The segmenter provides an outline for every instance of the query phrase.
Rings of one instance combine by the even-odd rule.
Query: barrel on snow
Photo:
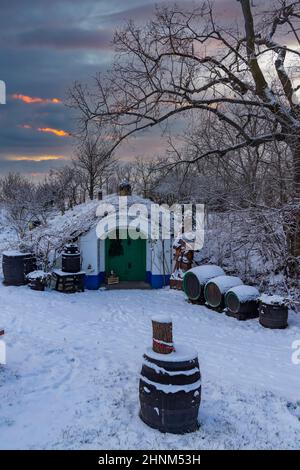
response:
[[[175,351],[169,354],[164,357],[160,354],[154,353],[152,349],[148,349],[144,357],[141,374],[139,387],[140,409],[140,417],[149,426],[163,432],[167,432],[177,434],[182,434],[195,431],[199,428],[198,419],[198,415],[201,398],[201,377],[197,353],[184,347],[178,346]]]
[[[76,273],[80,271],[81,269],[81,255],[79,250],[77,246],[73,244],[69,244],[64,247],[64,250],[62,254],[62,270],[63,272],[72,273]]]
[[[183,288],[185,293],[190,300],[196,301],[204,303],[204,287],[207,282],[211,279],[225,274],[222,268],[216,265],[202,265],[191,269],[185,273],[183,281]]]
[[[236,286],[243,285],[243,283],[241,279],[237,277],[233,276],[228,276],[224,275],[220,276],[214,278],[207,282],[204,288],[204,294],[206,302],[210,307],[217,308],[224,308],[225,304],[224,299],[226,292],[230,289]]]
[[[16,286],[25,285],[27,282],[26,275],[32,271],[36,270],[36,260],[33,254],[29,253],[22,253],[18,251],[7,251],[3,253],[2,260],[2,267],[4,278],[4,284],[7,285]]]
[[[239,320],[244,320],[258,317],[258,304],[259,292],[256,288],[252,286],[243,285],[239,285],[230,289],[229,289],[225,295],[225,303],[227,310],[226,314],[235,318]]]
[[[261,325],[267,328],[274,329],[285,329],[288,325],[288,308],[283,298],[276,296],[261,295],[259,303],[259,321]]]

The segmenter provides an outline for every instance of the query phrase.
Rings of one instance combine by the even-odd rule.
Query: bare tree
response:
[[[85,127],[95,120],[101,126],[111,125],[118,129],[119,135],[112,148],[134,133],[160,124],[176,116],[188,114],[192,111],[201,111],[230,127],[234,142],[227,146],[219,143],[214,148],[200,153],[195,159],[199,160],[208,156],[222,156],[248,147],[258,148],[269,142],[283,142],[291,154],[293,161],[293,193],[288,212],[287,239],[291,256],[295,259],[300,256],[300,212],[299,208],[300,194],[300,107],[296,94],[299,88],[294,82],[294,77],[299,69],[300,52],[293,44],[300,45],[299,28],[300,14],[299,1],[281,0],[269,11],[259,10],[254,23],[253,10],[250,0],[239,0],[245,28],[218,25],[211,5],[206,1],[195,11],[184,12],[176,8],[158,10],[156,16],[147,26],[142,28],[130,21],[125,29],[115,34],[115,44],[118,54],[108,77],[97,79],[95,91],[90,92],[77,83],[72,91],[73,105],[80,108]],[[253,109],[264,125],[253,130]]]
[[[101,188],[106,182],[109,177],[114,166],[114,159],[107,143],[106,143],[101,135],[93,136],[87,133],[81,141],[77,149],[76,157],[73,161],[75,168],[81,173],[82,179],[82,183],[88,191],[89,198],[93,200],[96,188]]]
[[[135,166],[133,162],[119,161],[115,164],[113,173],[110,175],[108,187],[108,192],[113,193],[118,192],[119,187],[122,182],[126,181],[130,184],[133,191],[136,191],[136,177]]]
[[[153,198],[155,195],[160,180],[165,172],[166,164],[167,163],[166,158],[157,157],[150,160],[146,160],[141,157],[137,157],[133,163],[136,183],[135,184],[137,191],[140,194],[145,198]]]
[[[242,207],[251,207],[259,209],[263,208],[282,207],[292,195],[292,159],[290,153],[282,142],[267,142],[258,147],[245,147],[220,156],[216,155],[202,156],[204,152],[208,153],[217,147],[234,145],[235,137],[231,131],[231,127],[214,119],[207,119],[205,115],[201,115],[201,124],[191,126],[182,138],[181,144],[171,139],[169,151],[174,167],[181,163],[182,171],[181,170],[182,185],[187,184],[183,181],[187,179],[195,196],[199,200],[207,204],[213,209],[218,209],[218,199],[222,206],[230,210],[238,209]],[[258,118],[255,121],[253,109],[252,127],[253,134],[259,126],[262,132],[262,124]],[[194,187],[198,176],[198,192]],[[238,115],[242,116],[243,108]]]

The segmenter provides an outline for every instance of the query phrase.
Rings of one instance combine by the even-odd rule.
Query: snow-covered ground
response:
[[[66,295],[55,292],[35,292],[26,287],[6,287],[0,286],[0,325],[6,328],[7,365],[0,368],[0,448],[93,449],[177,449],[300,448],[300,366],[292,363],[292,342],[300,339],[300,316],[292,313],[289,320],[289,328],[283,331],[267,330],[261,327],[256,320],[240,322],[202,307],[190,305],[185,300],[184,294],[166,289],[158,291],[90,291],[80,294]],[[203,381],[203,397],[199,415],[201,426],[197,433],[181,436],[160,433],[147,427],[139,420],[138,383],[143,351],[151,342],[151,317],[155,313],[169,314],[173,317],[175,341],[191,344],[198,350]]]

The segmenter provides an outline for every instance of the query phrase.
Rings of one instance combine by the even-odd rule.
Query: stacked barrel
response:
[[[174,348],[172,332],[172,320],[167,317],[158,317],[152,319],[153,333],[153,343],[152,348],[148,348],[144,355],[139,387],[140,407],[140,418],[149,426],[162,432],[181,434],[195,431],[199,428],[198,415],[201,398],[201,377],[197,353],[185,345],[178,345]]]
[[[238,319],[239,320],[244,320],[258,317],[258,300],[260,295],[258,290],[254,286],[239,285],[228,290],[225,296],[226,312],[227,315]]]
[[[212,279],[207,282],[204,288],[204,295],[207,305],[213,308],[223,310],[225,306],[225,295],[228,291],[230,289],[236,286],[239,286],[243,284],[242,280],[238,277],[234,276],[222,275],[223,276],[218,276]]]
[[[55,285],[55,289],[60,292],[68,293],[83,292],[84,290],[84,286],[85,272],[81,271],[81,255],[78,247],[74,244],[67,244],[64,248],[62,255],[62,265],[61,269],[55,269],[51,272],[54,279]]]
[[[226,275],[222,268],[216,265],[203,265],[190,269],[184,276],[183,283],[183,287],[184,291],[189,299],[194,303],[205,303],[204,292],[204,288],[207,282],[218,276]]]
[[[78,247],[74,244],[69,244],[65,245],[64,250],[62,254],[62,271],[68,273],[77,273],[80,271],[81,267],[81,255]]]
[[[214,310],[220,312],[224,311],[226,315],[241,320],[246,320],[258,317],[261,325],[267,328],[280,329],[287,327],[288,315],[288,310],[285,299],[277,296],[271,296],[261,295],[255,287],[243,284],[243,281],[239,277],[227,275],[220,266],[207,264],[193,268],[186,272],[183,279],[183,289],[190,302],[202,305],[205,305]]]

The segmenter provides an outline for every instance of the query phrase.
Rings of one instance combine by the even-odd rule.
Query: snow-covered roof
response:
[[[95,226],[100,218],[97,215],[97,210],[101,204],[111,204],[117,211],[119,204],[119,200],[120,196],[115,193],[104,198],[100,201],[96,200],[81,204],[76,206],[72,209],[66,211],[64,215],[58,215],[51,220],[49,224],[49,228],[55,228],[58,232],[62,232],[70,239],[75,238],[86,232]],[[144,204],[148,209],[152,201],[148,200],[136,195],[121,197],[122,198],[127,199],[128,208],[135,204]],[[34,230],[36,231],[43,230],[38,228]]]
[[[46,225],[42,225],[29,232],[23,241],[22,241],[26,248],[35,252],[45,253],[46,251],[59,250],[67,243],[89,230],[96,222],[96,210],[100,201],[92,201],[75,206],[73,209],[68,210],[63,214],[57,214],[50,219],[48,221]]]
[[[22,241],[25,248],[30,251],[37,253],[48,253],[51,259],[51,252],[55,257],[54,252],[58,252],[62,249],[64,245],[77,238],[95,227],[100,219],[97,215],[97,210],[101,204],[113,205],[117,212],[119,205],[119,198],[127,199],[127,206],[130,207],[134,204],[143,204],[149,210],[152,203],[149,199],[146,199],[136,195],[120,196],[117,194],[107,195],[102,201],[96,200],[91,201],[77,205],[67,211],[63,214],[57,214],[48,220],[47,224],[40,226],[29,232],[27,236]]]

